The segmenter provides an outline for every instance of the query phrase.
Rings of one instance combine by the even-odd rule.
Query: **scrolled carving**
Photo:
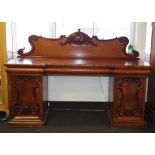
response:
[[[125,46],[128,46],[126,45],[130,42],[129,41],[127,37],[119,37],[118,39],[119,41],[124,43]]]
[[[98,37],[94,36],[91,38],[86,34],[80,31],[80,29],[78,29],[78,31],[69,35],[68,37],[64,36],[64,35],[60,37],[60,41],[59,42],[62,46],[68,44],[82,45],[86,44],[87,45],[89,44],[95,46],[97,45],[97,38]]]
[[[15,94],[14,102],[13,105],[14,105],[13,108],[14,114],[21,115],[25,115],[29,114],[34,115],[39,113],[38,97],[37,93],[37,89],[39,89],[39,78],[38,78],[31,76],[15,76],[13,79],[12,83]],[[23,88],[22,84],[23,82],[30,83],[31,83],[32,87],[32,96],[33,104],[32,104],[28,102],[24,102],[24,100],[23,98],[24,94],[22,94],[24,88]],[[26,98],[25,100],[28,101]],[[27,91],[29,91],[28,89]]]
[[[23,55],[24,53],[25,48],[20,49],[18,51],[18,55]]]
[[[38,39],[42,36],[32,35],[28,38],[29,43],[32,44],[33,44],[33,41],[38,41]]]
[[[119,37],[118,39],[122,44],[123,42],[124,48],[123,50],[126,51],[126,48],[129,42],[128,38],[126,37]],[[139,57],[139,52],[134,50],[133,50],[131,54],[126,54],[129,56],[135,58]]]
[[[139,57],[139,52],[134,50],[133,50],[131,54],[131,56],[135,57]]]
[[[29,36],[28,40],[30,44],[32,47],[31,51],[27,53],[24,53],[25,48],[19,49],[17,53],[18,53],[18,55],[22,56],[26,56],[30,54],[30,52],[31,54],[34,49],[35,51],[34,41],[38,41],[39,37],[40,39],[41,37],[42,36],[33,35]]]
[[[142,106],[140,102],[140,94],[143,89],[143,83],[140,78],[133,77],[129,77],[127,78],[118,78],[118,84],[117,88],[119,91],[119,99],[116,104],[117,104],[116,111],[118,115],[123,116],[137,116],[141,114],[142,112]],[[131,86],[131,88],[128,87]]]

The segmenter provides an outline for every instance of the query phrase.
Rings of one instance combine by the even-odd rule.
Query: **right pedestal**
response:
[[[146,127],[146,123],[144,119],[145,103],[145,96],[146,82],[146,78],[142,77],[135,76],[133,77],[115,77],[114,80],[114,100],[112,104],[111,110],[111,123],[112,127],[127,128],[142,128]]]

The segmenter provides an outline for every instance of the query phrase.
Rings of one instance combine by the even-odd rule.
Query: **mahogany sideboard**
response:
[[[18,58],[11,60],[5,64],[8,77],[9,87],[9,98],[10,118],[7,125],[14,127],[44,127],[48,113],[48,98],[47,94],[48,80],[48,76],[67,76],[65,75],[74,76],[108,76],[114,78],[113,87],[112,91],[108,93],[113,93],[113,101],[108,109],[112,127],[121,127],[125,128],[132,127],[142,128],[147,126],[144,118],[145,104],[146,78],[147,79],[150,73],[150,66],[138,58],[139,54],[135,51],[127,55],[126,48],[129,42],[126,37],[122,37],[106,40],[102,40],[95,36],[91,37],[79,30],[76,32],[71,34],[67,37],[65,36],[55,39],[46,38],[39,36],[33,35],[29,37],[29,42],[32,48],[29,52],[25,52],[23,48],[18,51]]]

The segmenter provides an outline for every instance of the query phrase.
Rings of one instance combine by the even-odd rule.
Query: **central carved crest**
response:
[[[64,35],[60,37],[60,43],[62,46],[68,44],[82,45],[86,44],[87,45],[89,44],[95,46],[97,45],[97,38],[98,37],[94,36],[91,38],[86,34],[80,31],[80,29],[78,29],[78,31],[74,33],[71,34],[67,37]]]

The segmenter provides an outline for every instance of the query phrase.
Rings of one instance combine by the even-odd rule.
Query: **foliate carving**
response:
[[[80,30],[79,28],[78,32],[73,33],[68,36],[69,37],[64,36],[64,35],[60,37],[60,43],[62,46],[68,44],[82,45],[86,45],[84,44],[88,45],[89,44],[95,46],[97,45],[97,38],[98,37],[94,36],[91,38],[86,34],[80,31]]]
[[[130,77],[126,78],[117,78],[118,82],[117,88],[119,91],[119,96],[117,102],[116,111],[118,115],[123,116],[137,116],[141,114],[142,114],[141,94],[144,88],[142,80],[139,78],[133,77]]]
[[[34,115],[39,113],[39,103],[38,96],[37,92],[39,88],[39,77],[27,76],[15,76],[13,79],[12,83],[14,91],[14,97],[13,108],[14,114],[19,115],[19,114],[26,115],[30,114]],[[27,96],[23,94],[24,89],[29,89],[28,88],[24,88],[23,84],[24,82],[28,85],[30,85],[31,86],[32,92],[31,96]],[[24,92],[28,91],[31,91],[31,90],[27,90]],[[30,97],[30,100],[26,99]],[[29,102],[31,99],[32,103]]]

